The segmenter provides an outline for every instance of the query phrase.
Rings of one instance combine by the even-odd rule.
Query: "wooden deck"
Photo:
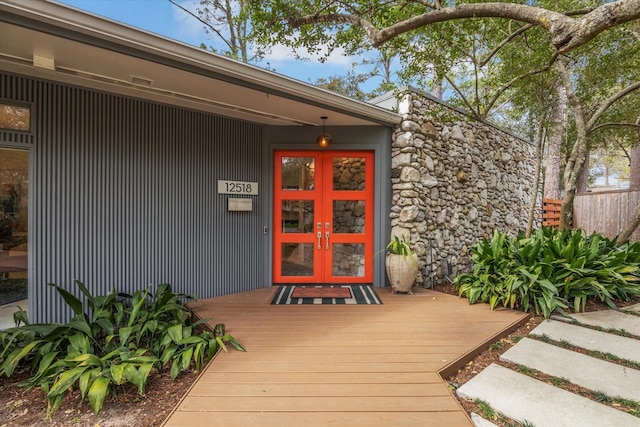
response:
[[[228,353],[221,352],[203,372],[199,379],[166,422],[165,426],[322,426],[472,426],[471,421],[440,376],[443,370],[450,372],[466,361],[465,355],[486,347],[504,333],[527,319],[524,313],[505,310],[490,311],[486,304],[470,305],[462,298],[419,288],[414,295],[392,295],[387,289],[377,289],[384,305],[269,305],[276,288],[266,289],[205,300],[192,304],[193,311],[202,318],[212,318],[211,323],[225,323],[228,331],[246,347],[246,354],[230,348]]]

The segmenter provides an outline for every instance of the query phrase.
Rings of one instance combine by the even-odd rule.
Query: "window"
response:
[[[0,129],[27,132],[31,132],[31,110],[29,106],[12,104],[5,102],[0,102]]]

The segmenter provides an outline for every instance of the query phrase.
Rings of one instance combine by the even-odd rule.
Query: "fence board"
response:
[[[582,193],[576,195],[574,202],[573,221],[575,228],[579,228],[588,233],[597,232],[609,238],[615,238],[625,227],[632,218],[640,201],[640,191],[636,190],[617,190],[617,191]],[[637,229],[631,237],[630,241],[640,241],[640,229]]]
[[[558,227],[560,223],[561,200],[543,198],[543,214],[542,218],[543,220],[542,225],[554,228]]]

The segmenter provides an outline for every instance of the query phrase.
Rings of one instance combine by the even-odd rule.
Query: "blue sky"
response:
[[[202,43],[215,46],[216,41],[206,34],[202,24],[193,17],[172,4],[167,0],[57,0],[61,3],[132,26],[146,30],[179,41],[196,46]],[[274,71],[305,82],[315,82],[317,78],[335,75],[345,75],[351,66],[353,59],[337,53],[333,54],[326,63],[321,63],[314,57],[307,62],[295,60],[289,50],[283,47],[274,47],[272,52],[265,60]],[[194,11],[199,2],[194,0],[177,0],[179,4],[188,9]],[[371,81],[372,86],[376,85]]]

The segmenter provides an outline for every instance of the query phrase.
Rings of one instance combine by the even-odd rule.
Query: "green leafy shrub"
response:
[[[389,253],[402,256],[404,261],[408,258],[413,265],[417,265],[417,263],[412,252],[411,247],[410,239],[408,239],[403,235],[400,237],[396,235],[391,240],[388,244],[386,248],[388,249]]]
[[[576,312],[584,310],[587,300],[596,299],[615,309],[614,300],[627,301],[630,297],[640,295],[640,243],[618,244],[597,234],[585,235],[579,230],[559,231],[543,227],[527,239],[522,233],[512,239],[495,230],[490,241],[484,240],[471,248],[471,259],[474,265],[473,273],[459,275],[454,281],[460,296],[466,296],[471,304],[479,301],[488,302],[492,309],[499,305],[528,311],[532,310],[548,318],[553,311],[560,311],[571,305]]]
[[[140,394],[144,394],[150,373],[169,368],[172,379],[191,367],[197,370],[221,348],[226,351],[225,343],[230,343],[241,352],[245,350],[233,337],[225,333],[224,324],[217,324],[213,331],[204,328],[208,318],[191,324],[191,313],[181,302],[188,295],[173,293],[169,284],[159,284],[154,295],[150,287],[136,292],[132,295],[113,292],[106,295],[93,297],[83,283],[75,281],[86,300],[86,307],[74,295],[57,285],[52,284],[75,315],[67,324],[30,324],[23,310],[14,314],[17,327],[0,332],[0,375],[11,376],[19,365],[31,366],[31,377],[20,385],[27,387],[40,386],[47,395],[48,402],[47,415],[49,419],[59,408],[68,389],[77,385],[83,399],[87,398],[95,414],[100,411],[107,395],[115,393],[118,385],[130,383],[137,387]]]

